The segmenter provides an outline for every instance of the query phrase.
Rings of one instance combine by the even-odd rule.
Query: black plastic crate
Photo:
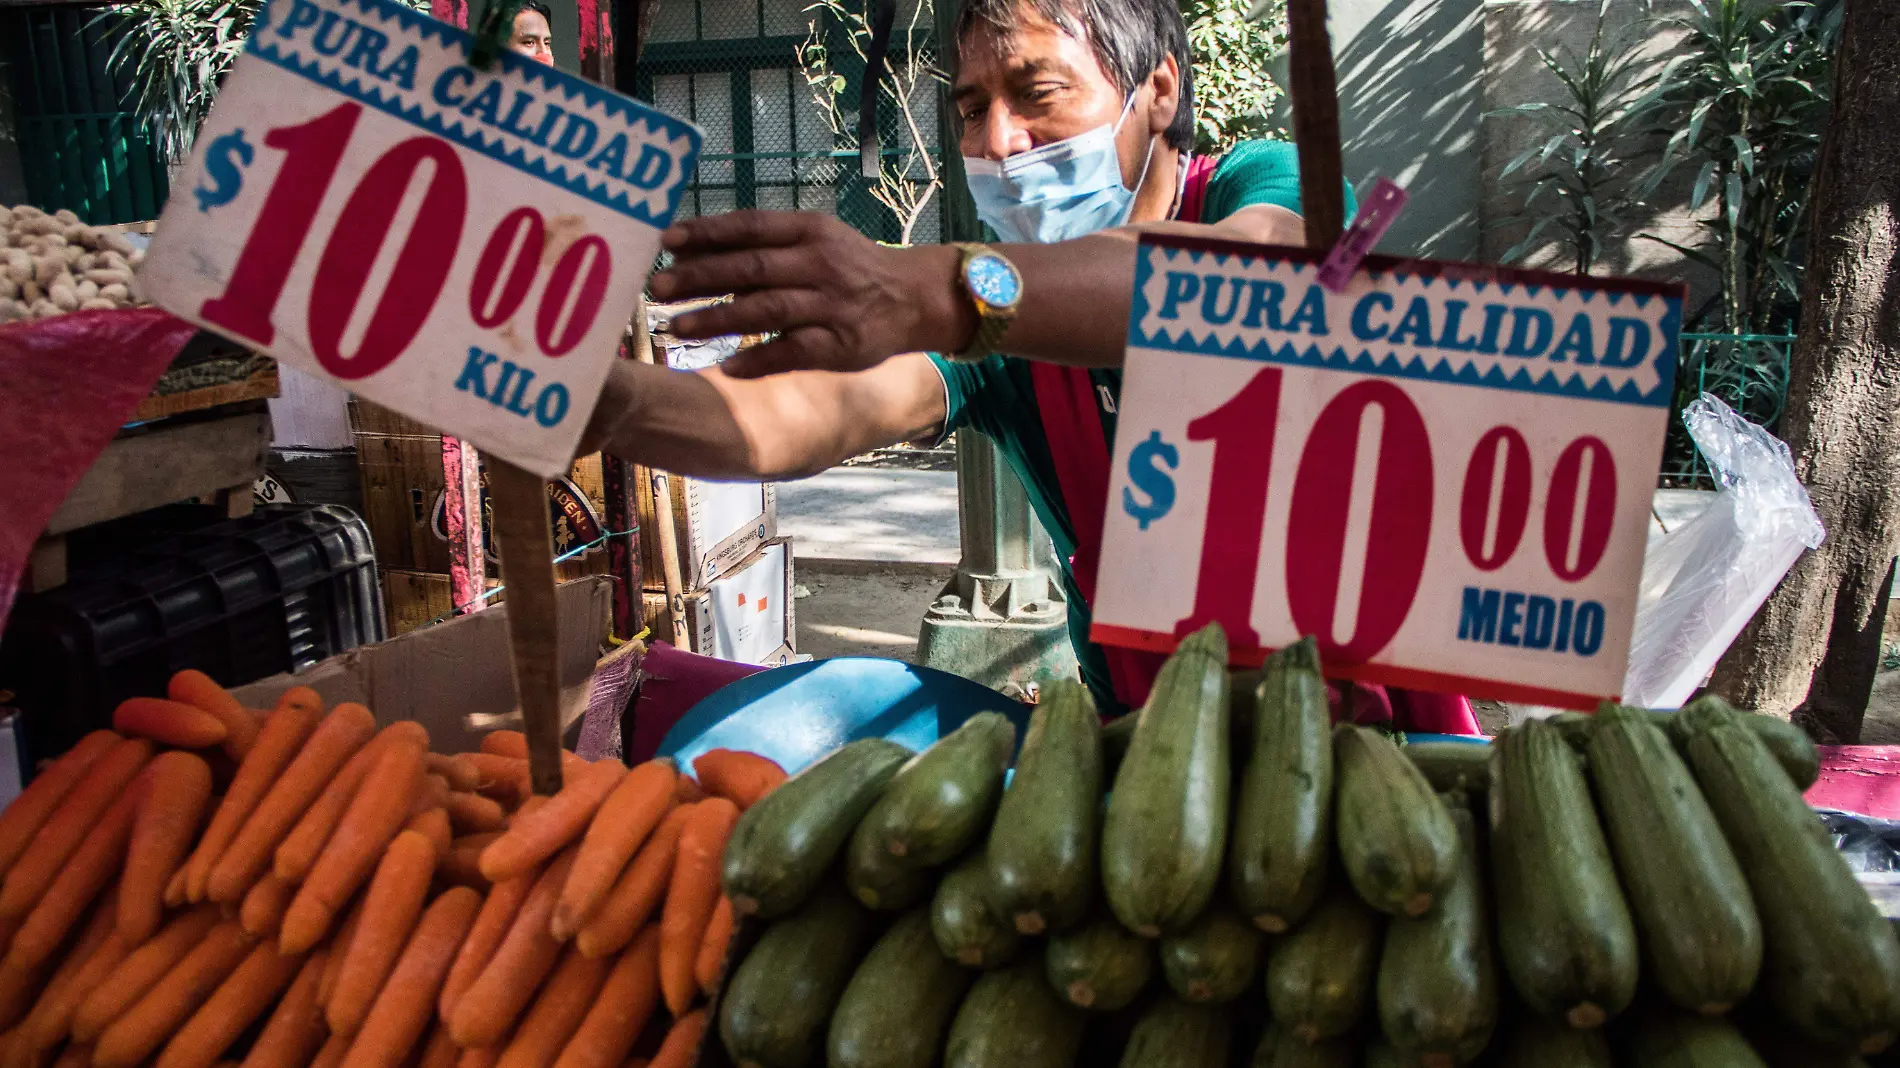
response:
[[[0,645],[0,689],[14,692],[34,759],[58,753],[86,732],[108,724],[112,710],[127,696],[162,695],[169,677],[178,670],[196,667],[228,687],[311,666],[326,657],[385,638],[385,618],[370,532],[359,517],[340,506],[264,506],[248,517],[172,535],[71,574],[67,585],[43,594],[20,597]]]

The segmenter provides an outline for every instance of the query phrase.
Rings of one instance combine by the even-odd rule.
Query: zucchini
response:
[[[1076,928],[1050,936],[1045,949],[1045,972],[1050,985],[1073,1006],[1101,1011],[1117,1011],[1132,1003],[1148,983],[1153,971],[1153,944],[1132,934],[1105,912]]]
[[[1111,780],[1118,770],[1132,740],[1139,716],[1131,714],[1125,714],[1101,724],[1101,735],[1103,758],[1103,771],[1106,778]]]
[[[1379,953],[1382,917],[1345,887],[1330,890],[1301,925],[1280,939],[1269,951],[1265,990],[1272,1019],[1303,1041],[1314,1042],[1347,1034],[1365,1015],[1371,1000]]]
[[[1143,1011],[1135,1026],[1119,1063],[1122,1068],[1226,1068],[1232,1040],[1232,1014],[1214,1006],[1191,1003],[1165,997],[1156,1000]]]
[[[949,1032],[944,1061],[945,1068],[1067,1068],[1075,1063],[1084,1028],[1084,1013],[1057,998],[1044,979],[1040,961],[1026,960],[1010,968],[990,972],[979,977],[962,1002]]]
[[[1471,1061],[1487,1046],[1498,1017],[1498,991],[1475,820],[1462,797],[1454,797],[1450,809],[1461,838],[1459,869],[1434,910],[1421,918],[1395,917],[1387,928],[1377,979],[1377,1005],[1384,1034],[1398,1046],[1418,1054],[1425,1068],[1446,1068]]]
[[[1108,901],[1119,921],[1145,938],[1184,927],[1205,909],[1217,885],[1225,855],[1231,772],[1226,638],[1219,624],[1211,624],[1183,640],[1162,668],[1114,782],[1103,825],[1101,851],[1102,879]]]
[[[872,934],[872,916],[840,889],[828,886],[817,891],[800,909],[770,925],[740,964],[719,999],[719,1030],[722,1041],[738,1068],[810,1068],[824,1064],[827,1023]]]
[[[827,1068],[929,1068],[937,1059],[948,1027],[972,981],[973,974],[943,956],[934,941],[928,909],[916,909],[899,918],[874,945],[845,988],[830,1022]]]
[[[1063,929],[1083,919],[1092,903],[1097,876],[1098,834],[1101,812],[1103,728],[1087,688],[1072,679],[1047,683],[1030,719],[1012,783],[1002,796],[988,840],[985,892],[994,911],[1027,935]]]
[[[1417,1057],[1392,1045],[1383,1035],[1377,1035],[1367,1045],[1363,1062],[1364,1068],[1419,1068],[1421,1062]]]
[[[1401,750],[1419,769],[1434,789],[1442,793],[1461,791],[1471,795],[1482,795],[1489,790],[1491,749],[1489,744],[1453,742],[1427,742],[1405,744]]]
[[[1267,1028],[1254,1054],[1251,1068],[1358,1068],[1360,1061],[1358,1044],[1352,1038],[1338,1038],[1309,1042],[1274,1024]],[[1369,1050],[1365,1063],[1369,1066],[1373,1063]]]
[[[1314,640],[1310,636],[1275,653],[1267,660],[1253,694],[1255,709],[1248,761],[1242,774],[1232,836],[1229,883],[1237,905],[1262,931],[1281,933],[1306,915],[1324,887],[1332,846],[1333,764],[1330,711]]]
[[[941,953],[967,967],[990,969],[1009,962],[1015,955],[1022,940],[1015,928],[998,915],[989,903],[985,892],[987,880],[984,857],[979,852],[953,868],[938,884],[931,906],[931,926]]]
[[[1614,1068],[1615,1062],[1602,1029],[1578,1029],[1570,1027],[1559,1021],[1525,1014],[1520,1016],[1496,1061],[1496,1068]]]
[[[1184,930],[1164,937],[1160,940],[1160,956],[1167,983],[1180,998],[1193,1003],[1223,1003],[1233,1000],[1246,990],[1258,970],[1262,934],[1230,907],[1218,902]]]
[[[798,908],[824,877],[857,824],[910,753],[904,747],[880,738],[852,741],[778,787],[745,811],[735,826],[723,858],[723,884],[737,914],[774,918]]]
[[[1337,765],[1336,798],[1337,845],[1346,873],[1360,897],[1375,908],[1394,915],[1422,915],[1429,910],[1457,869],[1458,835],[1447,810],[1422,773],[1389,738],[1373,730],[1343,723],[1333,734]]]
[[[1660,1010],[1643,1013],[1629,1036],[1627,1062],[1632,1068],[1767,1068],[1748,1042],[1728,1020]]]
[[[1008,719],[997,712],[981,712],[902,765],[860,824],[857,833],[867,834],[908,868],[928,868],[944,864],[963,854],[988,830],[1015,744],[1015,729]]]
[[[1741,723],[1760,738],[1798,789],[1805,791],[1818,779],[1820,767],[1818,750],[1805,731],[1788,720],[1769,715],[1737,711]],[[1586,748],[1595,725],[1595,717],[1584,713],[1566,712],[1549,717],[1546,722],[1558,727],[1569,741],[1581,751]],[[1656,726],[1669,733],[1679,751],[1685,741],[1676,725],[1678,713],[1662,709],[1638,709]]]
[[[847,845],[844,867],[845,882],[849,890],[865,907],[887,911],[903,911],[929,898],[936,883],[936,875],[932,870],[909,867],[891,854],[869,823],[861,821]]]
[[[1683,1009],[1712,1016],[1724,1013],[1754,987],[1762,959],[1762,934],[1754,902],[1735,856],[1691,774],[1665,734],[1641,711],[1607,704],[1599,711],[1588,749],[1588,764],[1602,818],[1638,930],[1646,972],[1665,996]]]
[[[1574,1028],[1596,1027],[1628,1006],[1634,995],[1638,973],[1636,936],[1578,758],[1557,728],[1538,719],[1507,728],[1494,744],[1493,786],[1489,798],[1493,862],[1502,959],[1513,986],[1534,1012],[1564,1017]]]
[[[1813,1040],[1875,1054],[1891,1043],[1900,1024],[1900,941],[1834,847],[1824,827],[1758,736],[1720,699],[1704,697],[1680,713],[1690,768],[1735,853],[1753,894],[1765,939],[1761,985],[1773,1007],[1802,1033]]]
[[[1767,1068],[1869,1068],[1868,1062],[1854,1052],[1812,1042],[1798,1035],[1767,1013],[1749,1015],[1742,1021],[1743,1033]]]

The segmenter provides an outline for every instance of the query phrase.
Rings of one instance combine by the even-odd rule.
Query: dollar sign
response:
[[[207,150],[205,161],[206,176],[215,184],[215,188],[208,188],[202,185],[193,191],[201,212],[208,212],[212,207],[224,205],[236,197],[243,186],[242,166],[247,166],[253,161],[254,149],[244,140],[244,131],[240,128],[215,139]]]
[[[1124,487],[1122,501],[1124,510],[1139,523],[1144,532],[1153,521],[1164,516],[1171,510],[1175,496],[1175,484],[1171,476],[1160,469],[1161,463],[1171,470],[1178,466],[1179,458],[1177,449],[1164,441],[1158,431],[1152,431],[1147,439],[1136,445],[1130,453],[1128,464],[1128,477],[1149,499],[1145,505],[1138,501],[1132,489]]]

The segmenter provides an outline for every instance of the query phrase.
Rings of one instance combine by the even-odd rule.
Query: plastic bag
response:
[[[1818,809],[1817,814],[1827,829],[1834,844],[1855,874],[1900,872],[1900,823],[1831,809]]]
[[[1795,471],[1787,445],[1706,392],[1683,411],[1684,422],[1697,447],[1711,467],[1719,489],[1706,511],[1652,542],[1645,558],[1623,699],[1626,704],[1654,708],[1678,708],[1687,700],[1803,551],[1821,546],[1825,532]]]

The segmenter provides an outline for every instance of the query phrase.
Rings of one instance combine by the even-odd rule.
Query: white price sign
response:
[[[140,278],[146,291],[169,311],[489,450],[520,467],[552,478],[565,472],[699,150],[699,131],[656,110],[510,52],[484,72],[467,66],[471,35],[387,0],[269,0],[174,186]]]
[[[1096,641],[1160,651],[1211,620],[1224,624],[1238,662],[1258,662],[1268,651],[1314,633],[1330,675],[1391,685],[1569,707],[1589,707],[1622,691],[1654,484],[1670,406],[1684,291],[1675,286],[1373,256],[1338,294],[1316,283],[1318,257],[1304,250],[1152,237],[1140,245],[1094,619]]]

